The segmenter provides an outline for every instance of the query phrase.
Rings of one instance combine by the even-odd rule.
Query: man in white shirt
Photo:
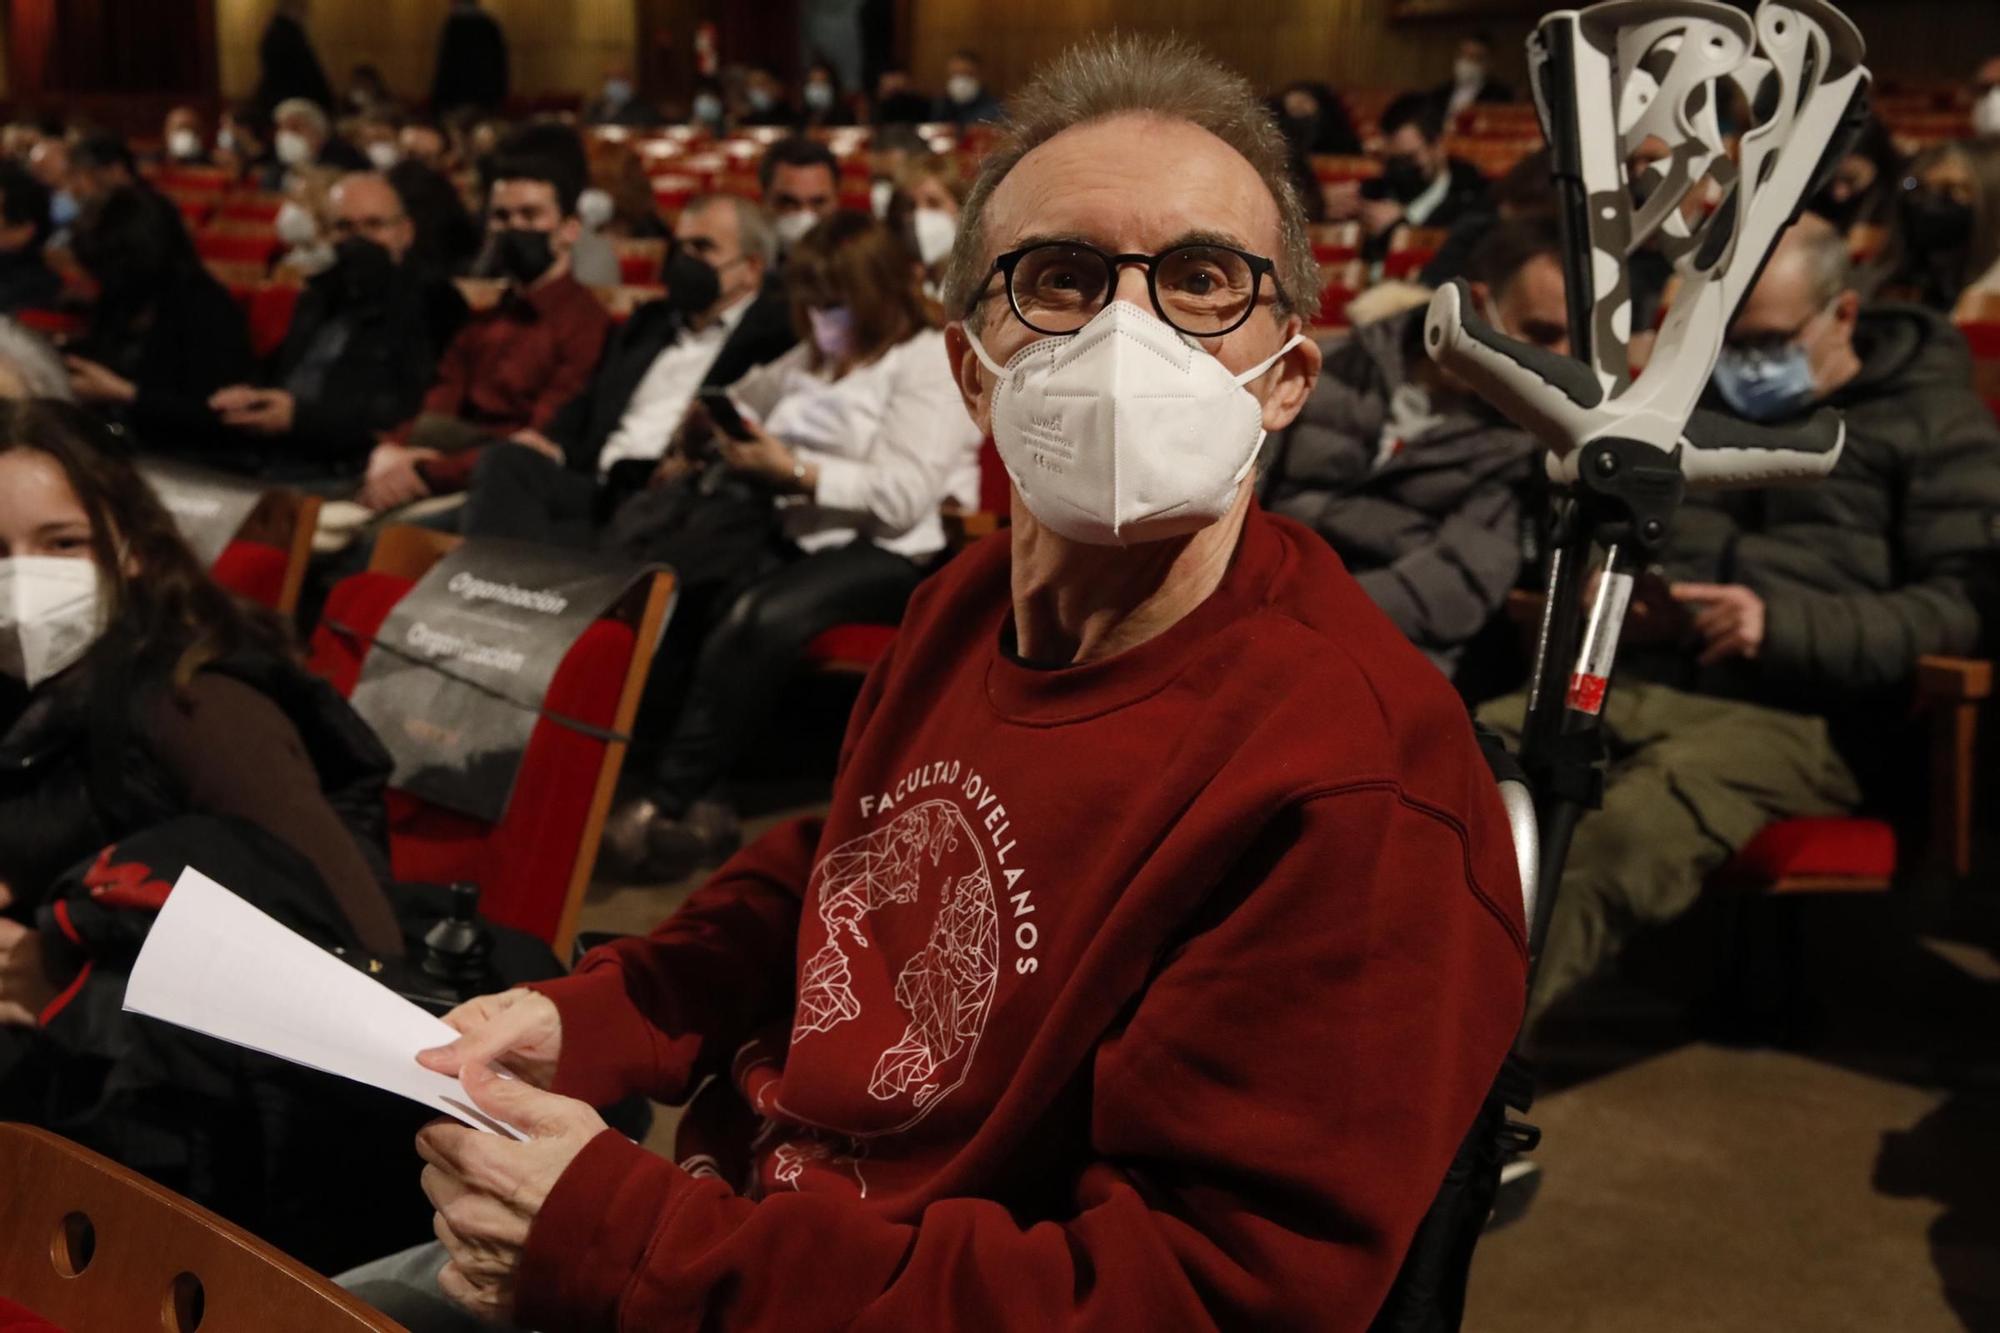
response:
[[[787,302],[769,277],[776,263],[777,237],[767,213],[753,201],[711,195],[691,201],[675,225],[675,251],[667,266],[668,297],[640,307],[614,335],[589,386],[553,418],[545,431],[523,430],[482,456],[461,520],[464,533],[586,547],[620,501],[644,487],[701,387],[732,384],[747,371],[782,354],[795,343]]]

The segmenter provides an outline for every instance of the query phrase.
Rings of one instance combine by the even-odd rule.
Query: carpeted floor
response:
[[[1813,990],[1827,1002],[1801,1052],[1735,1048],[1691,1038],[1672,981],[1690,971],[1672,939],[1610,980],[1554,1013],[1535,1052],[1550,1085],[1530,1117],[1544,1129],[1544,1185],[1526,1219],[1487,1238],[1475,1260],[1467,1333],[1774,1333],[1943,1333],[2000,1331],[2000,971],[1986,946],[2000,936],[1986,929],[1920,937],[1895,904],[1878,900],[1830,903],[1812,913]],[[680,902],[693,885],[595,888],[582,914],[585,930],[643,931]],[[648,1145],[667,1151],[674,1117],[663,1112]],[[750,837],[776,820],[753,821]]]

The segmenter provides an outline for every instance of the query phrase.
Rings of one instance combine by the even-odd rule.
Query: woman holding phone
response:
[[[607,847],[626,869],[668,877],[720,859],[738,842],[735,814],[715,791],[813,636],[848,621],[894,623],[928,564],[946,545],[939,509],[946,498],[977,506],[979,437],[953,383],[936,308],[923,296],[919,269],[897,232],[865,214],[841,211],[795,244],[784,272],[800,342],[795,350],[739,379],[713,413],[698,404],[656,479],[671,483],[693,472],[692,454],[712,452],[728,475],[770,495],[774,520],[763,553],[768,570],[729,605],[719,606],[690,669],[690,679],[642,796],[619,811],[606,832]]]

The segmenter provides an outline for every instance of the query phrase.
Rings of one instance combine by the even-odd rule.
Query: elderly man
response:
[[[445,1255],[436,1284],[464,1307],[541,1328],[1364,1329],[1510,1043],[1524,995],[1522,908],[1501,806],[1460,704],[1312,534],[1256,508],[1250,467],[1263,431],[1285,427],[1310,391],[1320,358],[1299,332],[1312,310],[1314,264],[1277,129],[1248,86],[1178,40],[1103,39],[1062,57],[1023,92],[970,197],[948,287],[950,351],[968,409],[991,430],[1016,482],[1013,529],[962,555],[922,591],[855,710],[828,816],[787,825],[741,854],[652,935],[595,951],[570,979],[472,1002],[450,1017],[463,1037],[426,1059],[528,1135],[520,1142],[437,1123],[419,1137]],[[640,1090],[679,1101],[709,1072],[720,1076],[689,1112],[677,1165],[608,1132],[590,1105]]]
[[[1829,479],[1812,485],[1699,497],[1682,509],[1662,559],[1668,581],[1642,580],[1620,675],[1604,714],[1612,761],[1603,810],[1583,821],[1574,838],[1531,1003],[1536,1013],[1595,971],[1640,927],[1670,919],[1693,903],[1705,878],[1772,819],[1850,811],[1867,791],[1885,798],[1899,778],[1910,686],[1921,654],[1976,651],[1994,563],[1994,512],[2000,512],[2000,429],[1971,388],[1967,347],[1941,316],[1915,306],[1860,307],[1842,235],[1810,214],[1787,231],[1733,324],[1712,385],[1725,406],[1754,423],[1782,422],[1830,405],[1846,418],[1846,447]],[[1482,720],[1517,730],[1525,704],[1518,696],[1482,709]]]
[[[329,167],[345,171],[370,169],[371,164],[361,150],[333,133],[330,120],[320,105],[304,98],[292,98],[278,104],[273,113],[273,147],[280,169],[287,172],[311,166]]]
[[[617,505],[646,486],[701,387],[732,384],[750,369],[783,355],[796,341],[783,288],[765,281],[776,264],[776,234],[765,212],[752,201],[718,195],[692,200],[675,221],[676,252],[666,272],[669,296],[636,309],[614,336],[589,386],[555,416],[544,430],[525,429],[483,452],[459,526],[468,533],[589,548]]]
[[[431,382],[439,356],[466,317],[465,303],[448,281],[410,260],[416,233],[397,193],[383,175],[366,171],[342,177],[328,194],[337,261],[307,284],[272,368],[269,388],[237,384],[217,391],[208,402],[223,423],[252,443],[254,470],[273,479],[350,491],[377,437],[414,414]]]

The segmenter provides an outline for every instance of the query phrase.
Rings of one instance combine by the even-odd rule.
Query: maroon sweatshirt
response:
[[[1222,586],[1166,633],[1108,660],[1040,670],[1012,658],[1008,534],[973,547],[916,594],[892,654],[873,671],[851,719],[829,817],[782,827],[736,857],[654,934],[593,951],[571,977],[540,986],[561,1008],[564,1039],[555,1090],[599,1104],[638,1091],[671,1102],[718,1074],[688,1115],[677,1166],[607,1130],[562,1175],[532,1227],[520,1274],[518,1319],[540,1330],[1363,1329],[1376,1311],[1522,1016],[1525,970],[1521,901],[1504,811],[1458,698],[1306,528],[1253,510]]]

